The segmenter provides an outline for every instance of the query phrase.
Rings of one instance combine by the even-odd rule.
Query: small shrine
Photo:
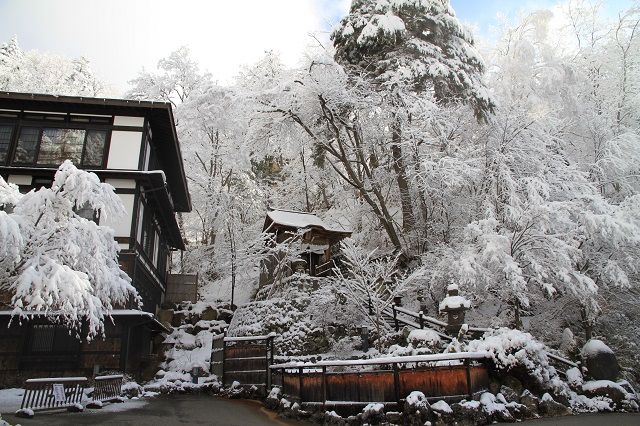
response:
[[[273,209],[267,212],[262,232],[275,234],[274,241],[279,244],[288,241],[299,251],[299,257],[290,263],[288,272],[290,276],[293,272],[304,273],[316,277],[323,277],[330,276],[333,267],[332,258],[332,251],[337,251],[338,244],[343,239],[351,236],[351,231],[329,226],[321,219],[312,213]],[[274,270],[279,260],[275,258],[262,260],[260,279],[260,286],[271,284],[274,280]]]

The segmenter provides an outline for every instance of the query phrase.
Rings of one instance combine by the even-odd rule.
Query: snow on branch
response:
[[[16,186],[8,184],[0,177],[0,204],[4,209],[0,214],[0,262],[7,272],[0,280],[0,289],[11,292],[14,315],[25,317],[37,311],[53,320],[64,324],[78,333],[83,325],[87,325],[87,336],[89,340],[104,332],[103,322],[116,306],[124,306],[131,298],[138,304],[140,299],[131,283],[131,279],[119,268],[118,257],[119,248],[114,238],[114,230],[77,215],[76,210],[87,207],[94,209],[97,217],[111,216],[117,219],[124,214],[124,207],[111,186],[101,182],[95,174],[79,170],[67,160],[57,171],[51,188],[44,188],[21,195]]]

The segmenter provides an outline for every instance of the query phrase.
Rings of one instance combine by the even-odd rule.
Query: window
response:
[[[20,129],[17,147],[13,160],[14,163],[23,164],[51,165],[56,166],[68,159],[78,166],[91,167],[99,167],[103,164],[107,130],[89,130],[62,128],[45,128],[26,126]]]
[[[13,131],[13,126],[4,125],[0,125],[0,164],[5,163],[7,156],[9,145],[10,144]]]
[[[88,202],[85,202],[83,205],[74,207],[74,210],[77,215],[83,218],[97,223],[98,219],[98,215],[96,211],[90,206]]]
[[[82,165],[87,166],[93,166],[98,167],[102,166],[104,154],[106,138],[106,131],[88,130],[86,136],[85,149],[83,157]]]
[[[25,355],[36,355],[40,354],[55,355],[75,355],[79,349],[80,343],[78,339],[70,334],[68,329],[62,325],[56,324],[32,324],[27,334],[27,339],[25,351]]]
[[[13,162],[18,163],[30,164],[34,162],[37,144],[40,136],[40,129],[36,127],[22,127],[19,134],[18,143]]]
[[[50,165],[61,164],[64,160],[69,159],[75,164],[80,164],[85,134],[85,130],[70,129],[44,128],[43,130],[37,162],[38,165]]]

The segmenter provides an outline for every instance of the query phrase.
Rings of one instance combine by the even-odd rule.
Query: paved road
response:
[[[22,419],[3,413],[3,419],[14,425],[19,423],[23,426],[54,426],[71,425],[84,426],[117,425],[156,426],[173,425],[254,426],[306,426],[312,423],[288,421],[276,418],[274,412],[264,409],[262,405],[256,401],[230,400],[224,398],[204,395],[160,395],[144,401],[128,401],[122,404],[107,404],[103,410],[92,410],[86,409],[84,413],[69,413],[62,411],[45,413],[37,412],[33,419]],[[606,414],[585,414],[577,416],[531,420],[524,422],[530,426],[640,426],[640,413],[608,413]]]
[[[234,400],[204,395],[159,395],[143,402],[139,401],[128,401],[122,404],[108,404],[101,410],[93,410],[87,409],[82,413],[69,413],[65,411],[50,412],[46,413],[36,412],[34,418],[30,419],[17,418],[11,414],[3,414],[2,418],[13,425],[19,423],[23,426],[53,426],[64,425],[85,426],[112,425],[159,426],[184,424],[189,425],[236,426],[285,426],[294,425],[303,426],[311,424],[304,422],[291,422],[276,418],[274,413],[263,408],[261,404],[255,401]]]
[[[640,425],[640,413],[598,413],[594,414],[583,414],[576,416],[571,416],[552,418],[546,418],[526,421],[527,426],[549,426],[553,425],[566,426],[636,426]]]

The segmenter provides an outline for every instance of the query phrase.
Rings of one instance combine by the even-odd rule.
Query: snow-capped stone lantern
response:
[[[446,329],[447,333],[454,336],[458,334],[461,328],[464,323],[465,313],[470,307],[470,301],[463,296],[460,297],[457,284],[452,284],[447,287],[448,296],[443,299],[439,306],[440,312],[446,312],[448,315]]]
[[[307,263],[305,259],[301,258],[297,258],[291,262],[291,266],[294,272],[302,274],[306,274],[306,269]]]

